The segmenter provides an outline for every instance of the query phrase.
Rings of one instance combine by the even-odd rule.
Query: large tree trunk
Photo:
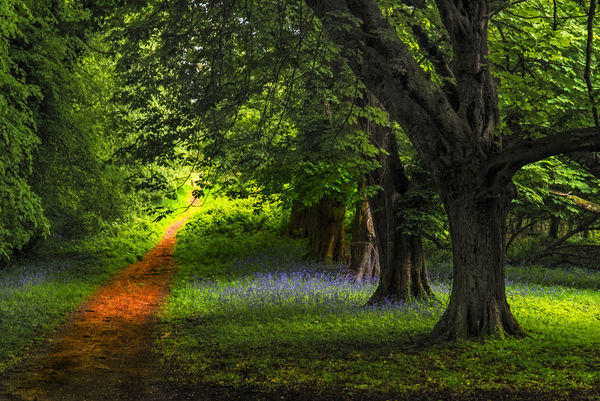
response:
[[[375,241],[375,233],[369,203],[366,201],[358,204],[352,230],[352,242],[350,248],[350,270],[354,272],[357,281],[372,279],[380,274],[380,269],[378,253]]]
[[[454,339],[468,337],[478,337],[486,335],[503,335],[520,336],[524,334],[511,312],[505,296],[505,257],[506,219],[509,206],[514,190],[508,187],[493,196],[483,196],[478,192],[470,192],[462,186],[462,192],[454,192],[443,198],[449,221],[452,241],[454,272],[453,286],[448,307],[443,316],[434,329],[434,335],[447,339]],[[454,188],[461,188],[458,184]]]
[[[402,230],[402,218],[399,213],[400,201],[409,189],[410,182],[404,173],[404,169],[399,158],[395,134],[392,130],[382,127],[376,127],[370,133],[371,141],[387,153],[380,155],[380,167],[368,175],[369,185],[379,185],[384,189],[376,193],[370,200],[374,222],[375,234],[381,272],[379,284],[369,303],[378,303],[386,300],[409,301],[415,298],[420,299],[426,299],[433,295],[427,280],[427,273],[420,236],[406,235]]]
[[[300,200],[293,200],[292,206],[288,223],[286,230],[287,235],[295,237],[305,237],[309,235],[310,227],[309,208],[305,207]]]
[[[347,262],[347,257],[344,228],[345,206],[343,203],[335,200],[331,197],[325,196],[319,202],[307,208],[309,223],[309,247],[308,258],[328,262],[344,263]]]

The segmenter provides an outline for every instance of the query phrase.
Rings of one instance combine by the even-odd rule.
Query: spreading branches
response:
[[[490,159],[486,173],[492,191],[505,185],[510,181],[515,172],[527,164],[535,162],[554,155],[584,151],[600,151],[600,128],[592,127],[590,128],[575,129],[547,135],[541,138],[526,138],[512,137],[508,145],[500,152],[496,154]]]
[[[452,69],[456,78],[460,105],[457,113],[469,124],[469,133],[473,142],[485,152],[492,150],[493,146],[494,132],[499,119],[498,112],[498,103],[495,84],[491,74],[487,44],[487,29],[490,12],[488,1],[481,1],[458,2],[446,0],[437,0],[436,3],[443,23],[449,35],[453,50]]]
[[[399,40],[396,31],[383,17],[375,2],[366,0],[354,1],[335,0],[331,1],[307,0],[309,5],[320,19],[332,40],[345,49],[356,51],[354,55],[347,55],[348,64],[365,85],[379,100],[394,119],[400,122],[421,155],[443,155],[450,152],[450,144],[459,141],[460,134],[464,131],[463,123],[453,111],[445,93],[430,80],[414,58],[404,43]]]

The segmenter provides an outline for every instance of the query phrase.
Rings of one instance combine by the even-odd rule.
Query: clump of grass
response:
[[[80,260],[63,260],[57,261],[38,261],[26,264],[13,265],[10,270],[0,272],[0,351],[0,373],[11,367],[21,360],[31,346],[41,341],[52,332],[53,328],[66,317],[66,313],[71,310],[87,295],[111,274],[118,265],[107,263],[101,265],[86,263]]]
[[[253,201],[248,199],[235,201],[221,198],[210,197],[204,203],[197,213],[192,217],[183,230],[178,233],[175,254],[178,260],[185,264],[197,266],[196,273],[201,273],[205,278],[214,275],[222,275],[226,264],[238,256],[248,255],[253,250],[261,249],[275,244],[284,245],[291,245],[292,241],[277,234],[281,231],[282,221],[282,215],[276,204],[264,203],[259,208]]]
[[[430,394],[432,398],[458,395],[542,393],[566,397],[572,393],[591,391],[599,386],[597,349],[600,345],[600,294],[594,289],[600,279],[595,275],[589,282],[582,276],[573,287],[573,271],[543,275],[536,269],[509,269],[507,293],[513,311],[530,336],[524,339],[489,339],[478,342],[467,341],[450,344],[431,344],[423,341],[444,310],[450,289],[451,272],[448,266],[432,269],[431,278],[438,302],[409,304],[395,303],[366,307],[365,303],[375,288],[376,282],[357,283],[342,267],[308,263],[302,258],[303,242],[284,242],[273,229],[257,237],[256,231],[230,233],[223,229],[219,234],[206,231],[204,236],[192,236],[188,231],[181,234],[196,251],[207,252],[186,259],[180,276],[162,313],[164,338],[158,343],[167,363],[175,369],[177,379],[205,385],[243,388],[263,392],[313,391],[317,393],[334,390],[339,396],[366,398],[377,395],[385,399]],[[208,239],[211,244],[229,238],[230,245],[219,248],[218,254],[203,242]],[[190,255],[186,250],[179,248],[180,255]]]

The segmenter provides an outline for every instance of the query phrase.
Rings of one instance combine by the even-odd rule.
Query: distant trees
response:
[[[374,274],[388,246],[375,246],[375,239],[364,233],[366,219],[355,218],[349,253],[345,239],[346,210],[357,208],[357,215],[369,211],[377,215],[376,220],[392,222],[389,229],[398,233],[409,228],[399,226],[399,208],[409,204],[396,202],[383,208],[364,209],[364,197],[381,190],[382,183],[375,178],[366,189],[360,185],[380,162],[378,155],[392,153],[389,157],[399,161],[396,147],[388,149],[373,136],[379,126],[390,138],[400,134],[379,105],[368,101],[364,88],[340,57],[335,46],[326,41],[310,9],[302,2],[270,2],[250,3],[227,1],[205,7],[190,6],[187,0],[173,2],[152,1],[128,17],[130,22],[116,28],[115,34],[129,38],[123,44],[120,65],[129,85],[123,96],[131,106],[148,116],[140,125],[140,136],[130,149],[131,153],[159,160],[171,157],[175,143],[191,151],[197,147],[199,158],[192,163],[211,174],[211,182],[220,181],[220,186],[232,196],[242,196],[252,193],[280,196],[292,206],[289,231],[307,234],[309,241],[308,257],[341,263],[352,257],[358,276]],[[418,289],[427,288],[424,259],[419,235],[413,227],[413,240],[399,242],[386,257],[384,273],[393,281],[382,280],[376,299],[392,298],[406,300],[428,294]],[[417,245],[418,251],[399,262],[394,258],[407,252]],[[420,274],[409,273],[413,265]]]
[[[346,207],[353,205],[357,185],[374,164],[373,155],[377,152],[364,133],[358,133],[355,122],[360,109],[353,101],[358,89],[356,79],[332,49],[323,41],[322,34],[314,24],[314,15],[303,2],[262,2],[251,5],[233,1],[207,7],[190,7],[189,1],[163,2],[150,2],[132,16],[129,22],[115,29],[115,36],[128,38],[121,49],[120,67],[127,84],[122,97],[133,109],[147,116],[139,124],[139,137],[126,151],[149,160],[169,160],[179,148],[198,157],[189,160],[191,165],[206,172],[205,182],[216,183],[231,196],[245,196],[249,194],[276,195],[294,207],[290,229],[304,232],[309,238],[309,257],[332,261],[345,261],[347,257],[345,231]],[[190,30],[191,25],[202,28]]]

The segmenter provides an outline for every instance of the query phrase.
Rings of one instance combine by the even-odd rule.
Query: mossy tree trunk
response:
[[[454,274],[452,291],[447,309],[434,329],[434,334],[442,338],[453,339],[468,337],[479,337],[483,335],[516,336],[523,336],[523,331],[512,314],[505,295],[505,264],[506,220],[508,209],[514,193],[512,186],[507,186],[504,191],[493,197],[479,196],[469,191],[464,185],[459,192],[455,190],[444,201],[449,220],[452,243]]]

